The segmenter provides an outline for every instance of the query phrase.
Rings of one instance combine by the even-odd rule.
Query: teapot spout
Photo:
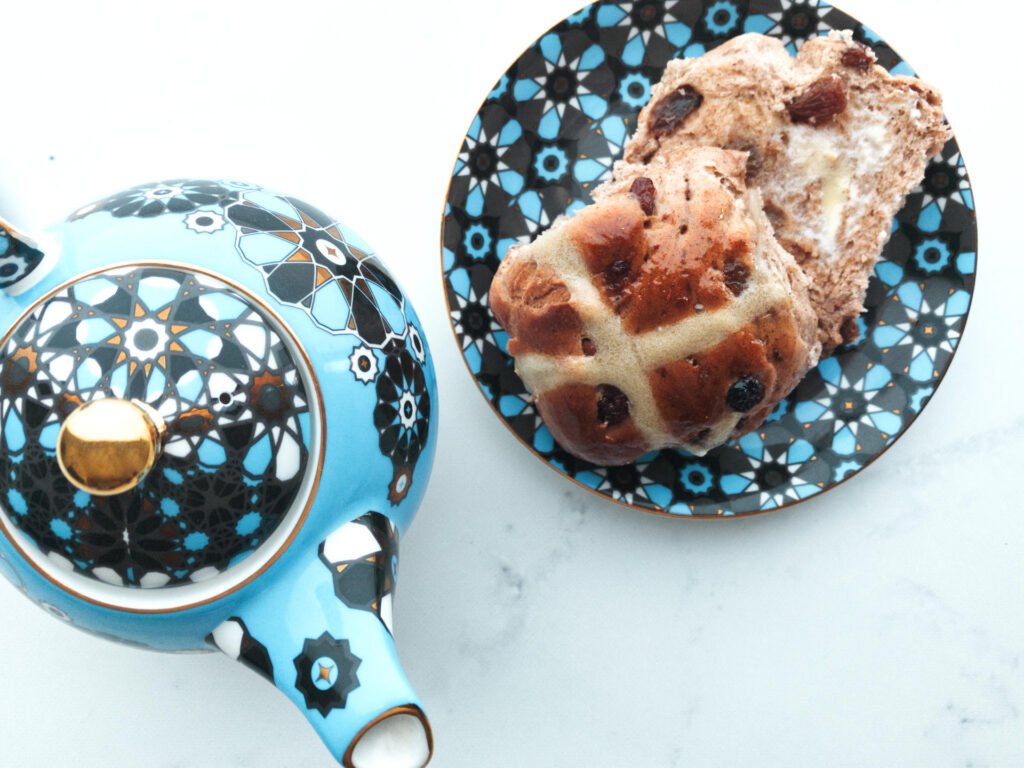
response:
[[[23,292],[34,285],[45,276],[56,257],[55,249],[51,247],[43,248],[36,239],[22,232],[0,216],[0,293],[6,293],[13,296]]]
[[[390,604],[397,564],[397,536],[393,524],[382,515],[370,513],[336,531],[302,562],[291,562],[289,569],[240,606],[236,615],[219,626],[209,638],[216,647],[268,679],[297,705],[337,760],[346,768],[424,768],[432,758],[433,740],[429,722],[399,662],[390,627]]]

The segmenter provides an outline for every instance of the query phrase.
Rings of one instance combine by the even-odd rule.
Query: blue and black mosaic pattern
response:
[[[392,633],[392,603],[396,585],[399,556],[399,542],[397,528],[391,520],[379,512],[370,512],[343,526],[322,543],[319,549],[319,558],[331,572],[336,596],[349,608],[374,613]]]
[[[402,292],[376,257],[349,243],[336,223],[322,212],[296,199],[275,197],[261,203],[251,196],[226,207],[226,216],[237,228],[239,250],[246,261],[261,271],[271,294],[284,303],[303,308],[320,327],[332,333],[353,333],[372,346],[382,346],[391,339],[404,337],[407,329]]]
[[[388,499],[395,506],[405,499],[411,487],[414,469],[428,440],[431,414],[431,400],[420,358],[423,349],[421,342],[419,356],[416,351],[417,336],[407,342],[393,342],[385,349],[385,362],[376,382],[377,404],[374,410],[374,421],[379,434],[379,448],[384,455],[390,458],[393,468],[393,479],[389,487]]]
[[[22,280],[35,270],[41,263],[44,255],[38,250],[18,239],[0,225],[0,290],[7,288]]]
[[[244,620],[238,617],[231,617],[205,640],[211,646],[217,648],[272,683],[275,683],[274,667],[270,654],[266,646],[252,635]]]
[[[547,463],[589,489],[637,508],[683,516],[748,515],[797,503],[839,483],[878,457],[911,423],[935,391],[955,352],[970,309],[976,264],[976,218],[969,180],[955,140],[930,164],[923,185],[911,195],[893,223],[893,234],[871,284],[859,341],[822,363],[779,408],[765,427],[700,459],[679,451],[661,451],[624,468],[600,468],[574,458],[559,447],[541,421],[507,351],[507,336],[491,315],[487,297],[495,270],[511,245],[532,240],[559,216],[588,205],[592,188],[608,177],[669,59],[698,56],[740,33],[757,32],[781,38],[794,55],[805,40],[833,29],[850,29],[895,74],[913,75],[907,64],[874,32],[827,3],[810,0],[637,0],[629,2],[598,2],[565,19],[531,46],[499,80],[473,121],[455,166],[446,207],[443,237],[443,268],[452,324],[465,359],[483,393],[514,433]]]
[[[308,395],[293,356],[269,316],[243,294],[213,278],[174,268],[137,267],[111,270],[70,285],[40,304],[11,334],[0,353],[0,470],[5,478],[5,495],[0,502],[9,519],[51,557],[86,575],[116,585],[151,587],[172,586],[211,577],[252,553],[275,531],[297,499],[309,462],[311,428]],[[150,404],[165,420],[168,432],[163,454],[152,472],[132,491],[106,499],[78,491],[64,478],[56,458],[57,437],[64,418],[81,403],[104,397],[136,399]]]
[[[183,214],[210,205],[224,205],[239,198],[239,191],[224,186],[221,182],[207,180],[175,179],[153,184],[139,185],[83,207],[69,217],[76,220],[96,212],[105,211],[117,218],[133,217],[148,218],[169,214]]]
[[[321,329],[333,334],[357,335],[372,347],[383,347],[391,340],[404,338],[408,332],[404,296],[380,259],[348,242],[340,224],[310,205],[294,198],[278,196],[254,185],[233,181],[176,179],[132,188],[81,208],[70,217],[72,221],[106,211],[116,218],[178,215],[186,227],[197,234],[214,234],[229,226],[235,231],[238,254],[264,276],[269,293],[281,303],[303,309]]]
[[[306,639],[302,652],[293,660],[297,674],[296,687],[303,696],[308,709],[318,711],[325,719],[334,709],[344,709],[349,695],[360,686],[357,671],[363,661],[351,652],[349,641],[345,639],[336,639],[326,632],[317,639]]]
[[[230,180],[178,179],[137,186],[82,207],[69,218],[74,221],[104,212],[116,218],[176,216],[188,230],[203,238],[224,233],[233,238],[238,256],[262,275],[269,294],[279,303],[303,310],[318,328],[330,334],[358,338],[359,344],[349,358],[351,372],[359,383],[375,386],[379,401],[373,415],[383,455],[392,462],[393,474],[386,491],[393,506],[402,502],[409,494],[417,461],[427,443],[431,404],[425,381],[426,348],[416,327],[410,322],[404,295],[379,258],[347,236],[344,226],[302,200],[274,194],[256,185]]]

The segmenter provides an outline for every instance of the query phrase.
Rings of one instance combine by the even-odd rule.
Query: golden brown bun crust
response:
[[[797,374],[788,366],[788,362],[797,359],[798,340],[791,322],[781,313],[772,313],[745,327],[720,344],[708,350],[662,366],[651,372],[650,381],[663,418],[674,436],[684,443],[703,443],[703,434],[724,416],[728,409],[727,399],[731,384],[742,378],[755,377],[767,390],[764,403],[744,416],[736,431],[743,433],[757,429],[772,412],[776,403],[787,395],[802,373]]]
[[[607,421],[608,415],[602,416],[599,406],[602,402],[607,402],[607,394],[599,387],[583,384],[568,384],[540,394],[537,398],[537,407],[546,425],[561,445],[578,457],[599,465],[615,466],[628,463],[647,452],[647,443],[631,417],[621,422]]]
[[[494,314],[510,334],[509,348],[548,428],[566,451],[602,466],[626,464],[654,449],[678,445],[702,452],[758,426],[818,358],[816,321],[810,309],[805,280],[790,256],[775,242],[758,196],[745,190],[746,154],[702,147],[668,163],[617,167],[617,179],[600,188],[596,203],[557,223],[532,244],[513,249],[503,262],[490,289]],[[754,381],[761,394],[738,410],[729,393],[740,380]]]
[[[552,355],[572,355],[580,353],[583,326],[567,288],[550,267],[538,266],[535,262],[508,258],[501,264],[500,279],[496,278],[491,286],[490,301],[495,317],[510,335],[508,350],[512,356],[528,353],[540,353]]]
[[[685,178],[680,192],[668,168],[619,166],[617,183],[612,183],[600,194],[606,205],[583,210],[568,226],[573,239],[595,277],[595,283],[617,311],[627,332],[639,335],[700,312],[717,310],[740,293],[751,270],[752,233],[742,222],[736,227],[729,217],[743,183],[745,158],[739,154],[715,153],[716,173],[698,173]],[[646,215],[634,193],[625,191],[640,179],[653,193],[652,211]],[[669,197],[659,205],[658,198]]]

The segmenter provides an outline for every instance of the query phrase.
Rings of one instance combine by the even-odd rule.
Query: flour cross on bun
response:
[[[759,35],[741,35],[700,58],[670,62],[609,181],[594,191],[595,204],[557,222],[532,244],[511,249],[490,288],[493,312],[510,336],[508,349],[545,422],[561,445],[576,456],[604,465],[625,464],[656,448],[680,447],[699,455],[759,426],[825,353],[855,339],[869,279],[907,193],[922,179],[927,161],[950,139],[937,92],[915,78],[890,76],[847,31],[808,41],[793,59],[780,41]]]
[[[490,290],[494,315],[510,333],[509,351],[516,359],[518,373],[535,396],[540,413],[557,440],[571,452],[596,464],[625,464],[654,449],[677,445],[701,456],[732,436],[757,427],[818,360],[817,321],[807,296],[807,281],[790,255],[775,240],[758,192],[745,186],[747,154],[711,148],[695,148],[676,155],[671,165],[660,159],[643,166],[619,165],[615,180],[595,192],[597,202],[573,217],[559,220],[533,243],[510,250]]]

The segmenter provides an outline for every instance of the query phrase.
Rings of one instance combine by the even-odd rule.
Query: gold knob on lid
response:
[[[161,452],[166,426],[158,413],[141,401],[106,398],[83,404],[68,416],[61,428],[57,444],[58,463],[65,477],[76,487],[92,495],[111,496],[126,492],[137,486],[153,467]]]

